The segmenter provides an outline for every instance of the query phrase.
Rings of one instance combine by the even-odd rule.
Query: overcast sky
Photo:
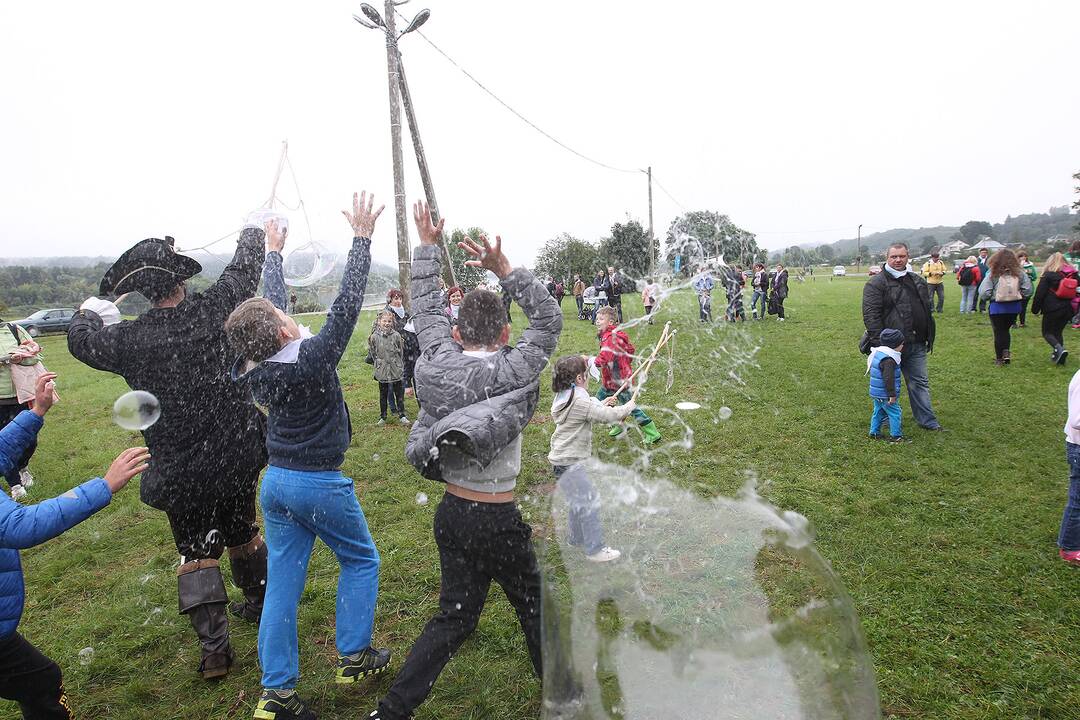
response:
[[[1073,202],[1071,174],[1080,170],[1080,93],[1076,43],[1080,3],[1073,1],[853,2],[518,2],[425,0],[433,15],[421,31],[510,105],[563,142],[606,164],[631,169],[652,165],[657,179],[684,208],[721,210],[770,248],[850,237],[859,223],[872,230],[990,220]],[[340,212],[356,189],[369,189],[389,205],[376,230],[375,259],[396,260],[384,41],[351,20],[359,2],[210,2],[0,3],[0,143],[0,252],[3,256],[116,254],[143,237],[174,235],[180,248],[201,245],[232,230],[268,197],[282,139],[286,139],[317,241],[343,246],[351,235]],[[415,33],[400,41],[440,204],[450,226],[478,225],[503,236],[512,259],[526,264],[543,241],[562,231],[595,240],[628,216],[647,222],[646,176],[601,169],[560,148],[498,105]],[[661,237],[681,206],[655,187],[655,227]],[[422,192],[405,127],[406,190],[410,201]],[[292,217],[294,243],[306,236],[299,217]],[[415,0],[400,9],[410,17],[426,4]],[[279,192],[288,201],[295,197],[288,177]]]

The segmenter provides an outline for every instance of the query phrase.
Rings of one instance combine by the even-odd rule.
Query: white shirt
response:
[[[1074,444],[1080,445],[1080,370],[1078,370],[1071,379],[1068,389],[1068,417],[1064,428],[1064,432],[1068,441]]]

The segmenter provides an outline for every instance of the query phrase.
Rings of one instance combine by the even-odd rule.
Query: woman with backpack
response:
[[[1051,362],[1064,366],[1068,353],[1063,344],[1063,330],[1069,323],[1074,313],[1077,288],[1077,270],[1067,263],[1062,253],[1056,252],[1047,259],[1032,302],[1031,308],[1034,315],[1042,314],[1042,324],[1041,329],[1043,337],[1052,348]]]
[[[976,294],[979,283],[982,279],[981,272],[975,256],[968,256],[957,272],[958,283],[961,287],[961,293],[960,309],[961,315],[976,311]]]
[[[1023,298],[1031,296],[1033,290],[1031,281],[1027,274],[1021,267],[1019,261],[1013,251],[1006,248],[995,253],[988,262],[988,273],[979,286],[979,299],[990,300],[989,313],[994,336],[994,346],[996,355],[995,364],[999,366],[1009,364],[1011,359],[1010,342],[1010,331],[1022,308]]]

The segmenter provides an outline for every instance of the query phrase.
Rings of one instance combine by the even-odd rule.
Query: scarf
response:
[[[404,318],[405,311],[404,307],[398,307],[391,305],[386,306],[397,315],[400,320]]]
[[[899,279],[903,277],[907,274],[907,270],[898,271],[894,269],[886,263],[883,268],[891,275],[895,278]]]
[[[893,359],[899,368],[901,361],[901,353],[896,350],[896,349],[884,346],[871,347],[867,362],[867,369],[865,374],[868,375],[870,371],[876,353],[879,351]]]
[[[300,338],[294,340],[288,343],[284,346],[275,354],[263,362],[274,362],[286,364],[293,364],[297,363],[300,346],[304,340],[311,338],[313,335],[308,327],[304,325],[299,325]]]

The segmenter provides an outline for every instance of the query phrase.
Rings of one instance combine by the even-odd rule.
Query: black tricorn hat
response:
[[[202,266],[195,259],[175,253],[173,238],[166,235],[165,239],[153,238],[144,239],[125,252],[107,271],[101,281],[99,291],[102,296],[117,295],[138,290],[144,295],[158,291],[168,291],[179,283],[201,272]]]

